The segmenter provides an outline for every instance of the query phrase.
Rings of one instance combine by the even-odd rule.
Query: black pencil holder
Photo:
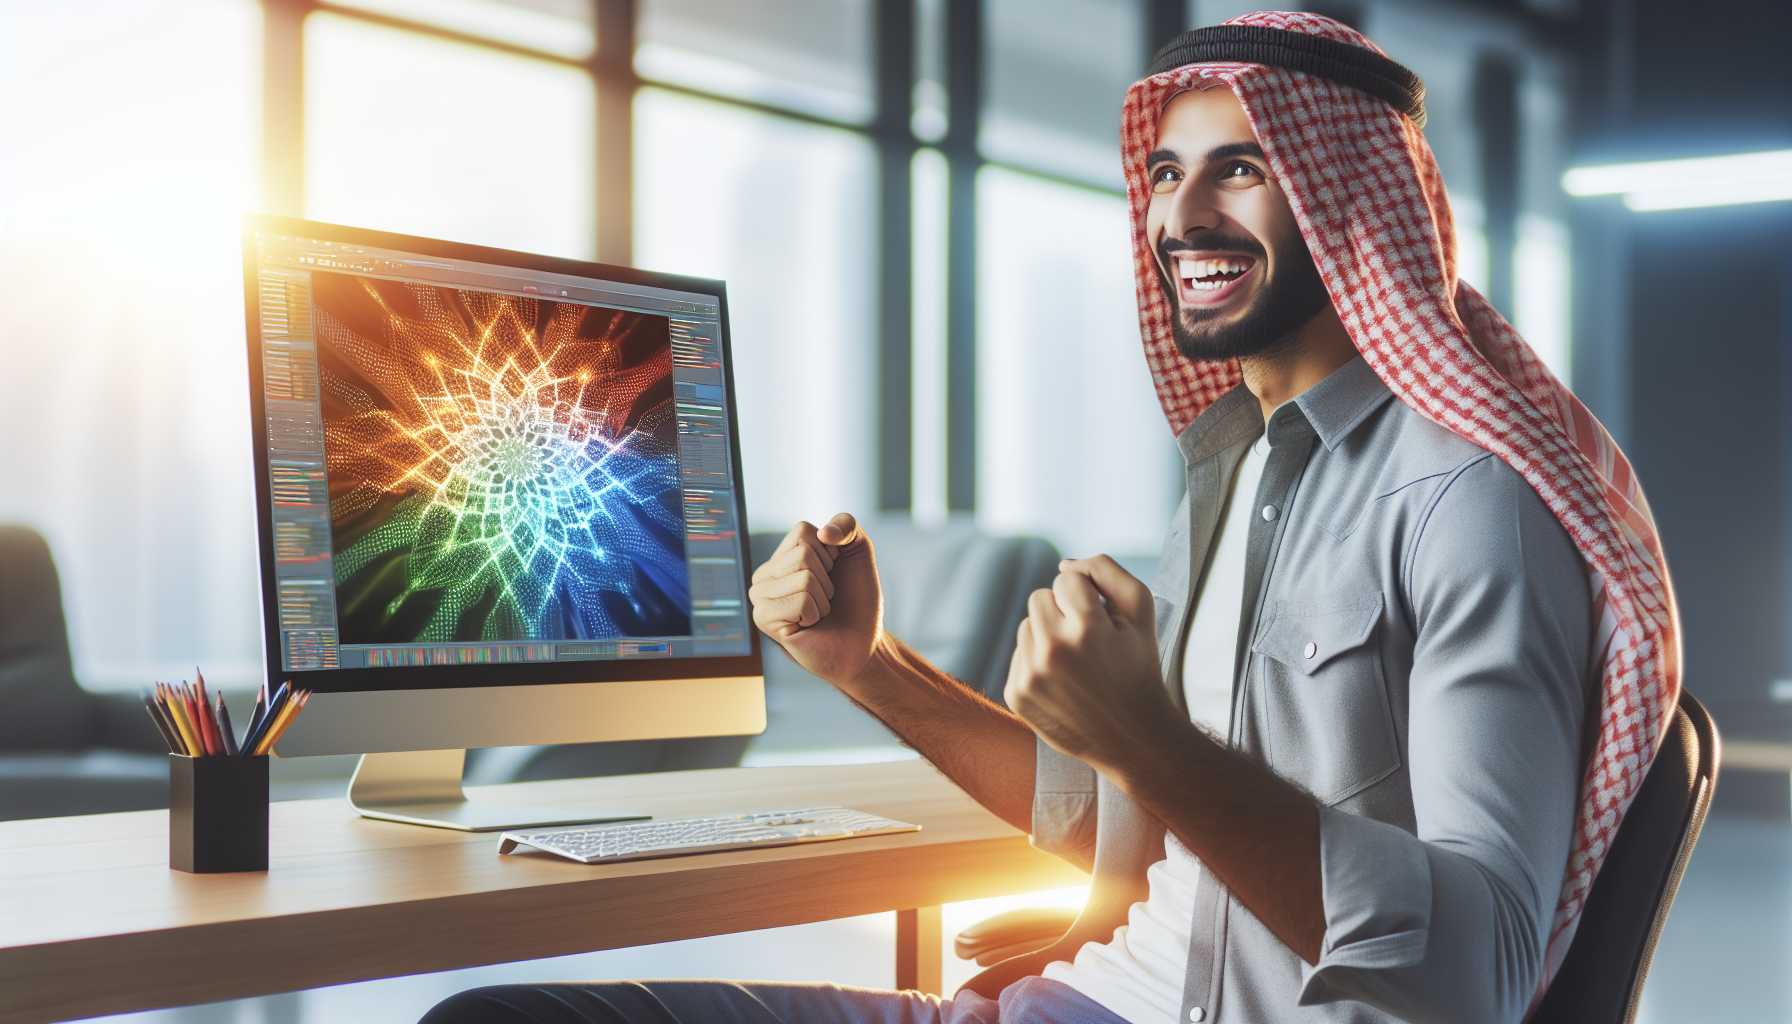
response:
[[[193,873],[260,871],[268,868],[269,757],[198,757],[170,754],[170,867]]]

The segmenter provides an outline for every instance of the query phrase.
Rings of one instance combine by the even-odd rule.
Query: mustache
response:
[[[1203,233],[1190,238],[1165,238],[1157,247],[1164,266],[1171,265],[1174,252],[1199,250],[1208,251],[1232,251],[1262,259],[1266,258],[1266,253],[1262,245],[1251,239],[1235,236]]]

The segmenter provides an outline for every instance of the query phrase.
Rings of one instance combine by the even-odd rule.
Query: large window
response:
[[[257,204],[259,9],[247,0],[193,0],[176,5],[131,2],[9,5],[0,35],[0,93],[8,97],[0,166],[0,472],[0,521],[25,523],[47,535],[60,571],[78,677],[91,688],[131,687],[156,677],[190,677],[196,655],[225,678],[259,675],[259,601],[248,453],[239,215]]]
[[[1117,192],[1122,186],[1118,145],[1123,94],[1145,64],[1142,4],[1103,0],[990,0],[985,6],[985,106],[978,136],[984,154],[1012,165],[1041,169],[1100,183]]]
[[[327,13],[307,17],[304,30],[306,135],[305,171],[307,211],[315,219],[578,258],[592,258],[596,227],[593,91],[589,75],[578,69]]]
[[[874,113],[872,73],[875,41],[871,29],[873,0],[782,0],[776,3],[744,3],[737,0],[641,0],[634,66],[642,78],[855,124],[869,123]]]
[[[990,530],[1043,534],[1068,552],[1149,559],[1181,490],[1178,462],[1140,353],[1116,141],[1122,95],[1176,11],[1207,24],[1250,6],[1233,0],[764,0],[102,0],[77,5],[11,4],[0,32],[0,88],[13,97],[0,167],[0,303],[7,311],[0,390],[0,520],[28,522],[48,534],[62,572],[80,679],[102,689],[187,673],[196,657],[226,686],[260,674],[254,516],[248,467],[238,217],[255,209],[725,279],[729,284],[746,492],[753,525],[770,531],[836,511],[972,518]],[[1559,373],[1568,371],[1567,237],[1558,189],[1568,92],[1560,53],[1538,53],[1495,11],[1468,17],[1379,2],[1358,4],[1364,28],[1427,80],[1431,139],[1453,193],[1465,280],[1506,282],[1508,314]],[[1490,199],[1471,67],[1488,48],[1517,55],[1520,186],[1517,211]]]
[[[745,492],[754,528],[781,530],[795,517],[824,518],[840,510],[868,510],[875,506],[874,338],[875,166],[871,143],[861,134],[776,117],[657,89],[646,89],[635,102],[635,260],[644,267],[724,279],[728,289]]]
[[[1068,555],[1155,553],[1172,510],[1180,496],[1173,442],[1145,364],[1139,331],[1125,202],[1119,197],[1049,182],[992,166],[979,175],[978,518],[993,529],[1049,535]]]

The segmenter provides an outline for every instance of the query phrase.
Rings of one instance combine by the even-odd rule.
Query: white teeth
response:
[[[1194,259],[1182,258],[1178,260],[1179,274],[1185,281],[1201,277],[1210,277],[1221,273],[1241,274],[1247,271],[1251,265],[1250,261],[1239,259]]]
[[[1227,285],[1252,267],[1252,261],[1237,258],[1207,259],[1177,258],[1178,274],[1183,284],[1197,291],[1215,291]],[[1221,274],[1233,275],[1220,280],[1203,281],[1198,278],[1211,278]]]

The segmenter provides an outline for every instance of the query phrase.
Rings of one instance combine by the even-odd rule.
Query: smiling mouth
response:
[[[1256,258],[1240,255],[1200,256],[1190,254],[1173,257],[1180,297],[1184,303],[1202,306],[1216,305],[1228,299],[1241,290],[1240,284],[1256,266]]]

